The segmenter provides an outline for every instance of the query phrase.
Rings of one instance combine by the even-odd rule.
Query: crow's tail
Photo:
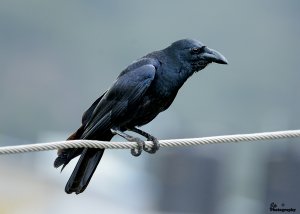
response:
[[[68,149],[59,149],[57,153],[58,157],[55,159],[54,163],[54,167],[57,168],[63,165],[62,170],[61,168],[61,172],[65,167],[71,160],[79,155],[83,152],[83,149],[81,148],[72,148]],[[73,140],[80,139],[80,137],[83,131],[83,126],[81,126],[77,131],[70,136],[67,140]]]
[[[65,192],[69,194],[73,192],[77,193],[78,194],[84,191],[89,183],[92,176],[104,152],[104,149],[86,149],[88,148],[84,149],[78,162],[72,174],[67,183],[65,188]]]
[[[66,165],[74,158],[79,155],[81,156],[73,172],[66,185],[65,189],[66,193],[70,194],[70,193],[74,192],[77,194],[83,192],[89,183],[92,176],[99,163],[104,152],[104,149],[70,148],[72,149],[63,149],[58,151],[58,156],[54,162],[54,167],[58,168],[63,164],[62,171]],[[70,136],[67,140],[71,140],[80,139],[81,135],[83,131],[83,125],[75,133]],[[101,136],[97,136],[97,140],[98,139],[109,141],[114,135],[110,132]]]

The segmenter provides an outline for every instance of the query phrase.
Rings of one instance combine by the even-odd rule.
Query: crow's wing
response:
[[[90,119],[87,123],[84,129],[82,136],[83,139],[92,139],[96,132],[98,135],[108,130],[113,127],[115,120],[122,116],[126,115],[128,109],[139,104],[140,99],[141,99],[149,87],[155,76],[156,69],[154,65],[150,64],[146,64],[127,71],[123,73],[117,79],[112,86],[108,90],[99,102],[93,111]]]
[[[107,91],[105,92],[95,101],[94,102],[84,113],[82,117],[82,125],[85,126],[89,121],[92,115],[94,110],[100,101],[106,93]]]

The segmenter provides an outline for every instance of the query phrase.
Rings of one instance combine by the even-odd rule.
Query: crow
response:
[[[70,136],[67,140],[83,139],[109,141],[114,135],[118,135],[129,141],[137,142],[138,147],[131,150],[131,154],[135,156],[139,156],[143,150],[149,153],[155,153],[159,148],[159,142],[155,137],[137,128],[150,122],[161,112],[167,109],[176,97],[177,93],[186,80],[195,73],[203,69],[212,62],[222,64],[227,64],[227,60],[223,55],[216,51],[207,47],[197,40],[189,39],[183,39],[175,42],[163,50],[155,51],[135,61],[122,71],[110,88],[99,97],[83,115],[82,120],[82,124],[78,130]],[[65,192],[69,194],[73,192],[79,194],[85,190],[104,152],[104,149],[77,148],[66,149],[58,150],[58,156],[54,162],[56,168],[62,166],[62,170],[74,157],[81,155],[74,170],[65,187]],[[140,135],[153,142],[152,148],[146,148],[144,141],[139,138],[129,135],[124,131],[132,131]]]

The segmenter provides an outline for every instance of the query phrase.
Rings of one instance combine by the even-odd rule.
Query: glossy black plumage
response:
[[[163,50],[153,52],[135,61],[124,70],[120,74],[111,87],[100,97],[91,106],[84,114],[82,120],[82,126],[73,134],[67,139],[94,139],[108,141],[116,134],[110,129],[117,129],[123,132],[148,123],[156,117],[161,112],[167,109],[171,104],[175,98],[179,89],[192,74],[206,67],[209,63],[214,62],[222,64],[227,64],[227,60],[218,52],[208,48],[198,41],[189,39],[179,40]],[[54,167],[66,166],[70,160],[79,155],[81,156],[66,186],[65,190],[68,194],[74,192],[78,194],[85,190],[103,154],[104,149],[67,149],[58,151],[58,156],[54,163]]]

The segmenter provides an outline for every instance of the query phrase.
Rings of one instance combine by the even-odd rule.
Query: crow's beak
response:
[[[228,62],[226,58],[220,53],[219,52],[212,49],[210,49],[206,47],[205,48],[205,49],[203,53],[202,52],[202,57],[207,60],[213,62],[220,64],[228,64]]]

